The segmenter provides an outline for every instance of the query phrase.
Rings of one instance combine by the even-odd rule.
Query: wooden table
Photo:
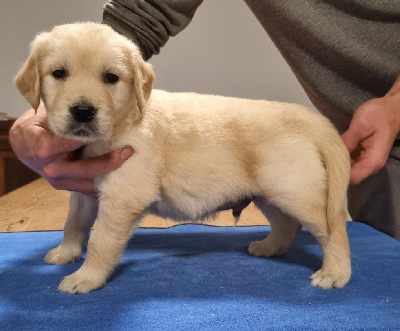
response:
[[[34,172],[19,161],[12,149],[9,140],[9,131],[15,120],[15,119],[3,113],[0,113],[0,197],[40,177]]]
[[[0,232],[38,231],[49,230],[59,230],[63,229],[63,225],[69,208],[69,192],[65,191],[58,191],[51,187],[45,180],[41,178],[30,183],[5,195],[0,198]],[[243,212],[238,226],[259,225],[265,225],[269,223],[251,203]],[[215,219],[207,220],[205,224],[220,226],[230,226],[234,225],[234,221],[231,210],[220,213]],[[175,222],[152,216],[148,216],[141,223],[141,227],[168,227],[178,224]]]

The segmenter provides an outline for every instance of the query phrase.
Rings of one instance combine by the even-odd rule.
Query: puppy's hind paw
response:
[[[325,289],[342,288],[349,282],[351,274],[347,272],[337,272],[330,270],[325,270],[322,268],[316,272],[310,277],[311,285]]]
[[[78,249],[70,247],[66,247],[66,246],[62,244],[57,247],[53,249],[50,250],[46,255],[44,259],[44,261],[50,264],[59,265],[70,263],[74,262],[80,259],[81,255],[81,250],[79,247]]]
[[[269,257],[273,255],[265,248],[265,245],[263,241],[255,241],[251,243],[248,248],[248,253],[251,255],[259,257]]]

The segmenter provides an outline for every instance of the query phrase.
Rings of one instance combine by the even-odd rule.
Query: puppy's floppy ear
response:
[[[155,75],[152,66],[144,61],[141,57],[136,59],[137,65],[137,71],[134,80],[134,93],[136,98],[137,106],[141,114],[146,103],[150,97],[153,85]]]
[[[31,44],[31,51],[29,56],[27,60],[17,75],[14,80],[15,85],[18,89],[22,95],[30,104],[36,111],[39,106],[40,102],[40,91],[41,81],[39,69],[39,58],[42,47],[47,33],[40,33]]]

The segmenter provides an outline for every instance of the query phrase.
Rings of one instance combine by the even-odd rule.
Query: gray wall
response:
[[[198,10],[191,24],[179,35],[170,39],[159,55],[153,57],[150,61],[154,66],[156,74],[155,87],[172,91],[190,91],[241,97],[267,99],[301,103],[311,106],[310,102],[297,81],[261,26],[242,0],[205,0]],[[13,86],[12,80],[27,56],[30,42],[38,32],[50,29],[55,25],[77,21],[101,21],[102,6],[107,0],[12,0],[8,1],[0,0],[0,59],[1,71],[0,88],[1,106],[0,111],[17,117],[29,107]]]

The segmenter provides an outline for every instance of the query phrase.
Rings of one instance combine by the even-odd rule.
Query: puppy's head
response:
[[[105,25],[94,23],[78,23],[55,27],[52,31],[39,34],[32,43],[30,55],[15,79],[15,84],[21,93],[36,110],[42,99],[47,110],[49,126],[55,134],[82,140],[109,139],[124,125],[134,122],[140,118],[150,95],[154,78],[152,67],[143,61],[137,46]]]

